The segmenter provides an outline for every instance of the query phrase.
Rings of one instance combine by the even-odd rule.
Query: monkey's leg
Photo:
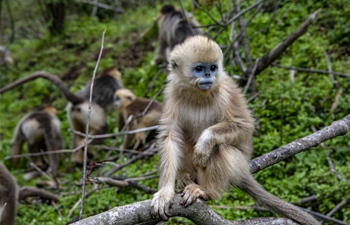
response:
[[[83,163],[84,155],[83,148],[81,148],[76,151],[72,153],[72,155],[71,160],[79,165],[82,165]],[[79,136],[75,134],[74,133],[73,140],[73,148],[75,148],[81,144],[82,144],[84,140]]]
[[[236,148],[225,145],[217,145],[213,151],[209,159],[206,167],[202,168],[198,168],[198,174],[197,176],[198,184],[193,183],[185,187],[182,195],[183,199],[180,203],[186,206],[192,204],[199,196],[205,200],[214,199],[220,198],[224,191],[230,186],[231,182],[239,183],[245,175],[248,176],[249,170],[248,163],[244,155]]]
[[[20,132],[16,132],[14,139],[12,141],[11,152],[11,156],[15,156],[21,154],[22,149],[23,145],[24,141],[25,143],[25,139],[24,137]],[[14,166],[15,167],[18,165],[19,159],[20,158],[12,158],[12,163]]]
[[[39,155],[35,156],[30,156],[30,159],[32,163],[33,163],[40,168],[45,170],[47,166],[44,159],[42,155]],[[28,149],[29,153],[40,153],[40,143],[28,143]]]

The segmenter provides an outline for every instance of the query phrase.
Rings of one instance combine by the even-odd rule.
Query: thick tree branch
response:
[[[181,197],[180,195],[176,195],[174,199],[174,203],[169,212],[174,216],[186,217],[196,224],[209,225],[237,225],[241,224],[250,225],[266,225],[268,224],[293,225],[297,224],[288,219],[280,218],[259,218],[240,221],[231,221],[223,219],[218,215],[208,206],[202,201],[198,200],[193,204],[185,208],[179,204]],[[138,202],[128,205],[117,207],[110,210],[74,223],[74,225],[90,225],[97,224],[104,225],[121,224],[125,225],[144,224],[156,224],[162,220],[152,217],[150,212],[151,206],[151,200],[146,200],[144,201]]]
[[[309,26],[315,19],[321,10],[322,9],[319,9],[310,15],[306,21],[305,21],[292,33],[276,46],[271,50],[266,53],[261,59],[258,66],[254,76],[258,75],[260,73],[266,68],[275,60],[296,40],[307,31],[307,29]],[[245,86],[249,76],[249,73],[244,73],[241,77],[239,81],[239,85],[242,87]]]
[[[250,166],[250,172],[255,173],[277,163],[290,157],[300,152],[315,146],[325,141],[330,139],[341,135],[345,135],[350,129],[350,114],[342,119],[334,122],[330,125],[318,131],[300,139],[298,139],[290,143],[272,151],[263,155],[252,160]]]

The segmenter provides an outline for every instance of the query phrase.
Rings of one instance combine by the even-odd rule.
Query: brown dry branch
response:
[[[28,197],[40,197],[44,199],[50,200],[55,202],[59,201],[59,199],[56,195],[46,191],[45,190],[33,187],[23,186],[25,187],[21,187],[18,192],[18,200],[26,202]]]
[[[290,45],[302,35],[305,34],[309,26],[316,18],[319,13],[320,13],[321,9],[318,9],[308,17],[308,19],[303,22],[299,27],[275,47],[266,53],[265,54],[260,60],[256,71],[254,75],[255,77],[259,74],[266,68],[284,52]],[[241,87],[245,86],[248,80],[248,78],[250,74],[248,71],[252,71],[247,69],[247,70],[241,77],[238,83]]]

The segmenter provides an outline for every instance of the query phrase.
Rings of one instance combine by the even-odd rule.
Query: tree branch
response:
[[[322,9],[317,9],[314,13],[310,15],[306,21],[305,21],[292,33],[276,46],[271,50],[266,53],[261,59],[258,65],[256,72],[255,72],[254,76],[258,75],[260,73],[266,68],[276,59],[296,40],[307,31],[307,29],[309,26],[315,19],[321,10]],[[242,87],[245,85],[248,79],[249,73],[244,73],[241,77],[239,81],[239,85]]]
[[[261,224],[259,225],[276,224],[295,225],[297,224],[288,219],[280,218],[259,218],[240,221],[231,221],[223,219],[202,201],[197,199],[196,202],[186,208],[180,205],[181,197],[180,195],[175,195],[174,199],[174,203],[170,209],[170,213],[174,216],[186,217],[196,224],[209,225],[237,225],[241,224],[250,225],[254,225]],[[129,225],[140,224],[156,224],[162,220],[156,218],[152,218],[150,211],[151,207],[151,200],[147,200],[123,206],[116,207],[110,210],[97,215],[92,216],[77,222],[73,225],[89,225],[98,224],[102,225],[117,224]]]
[[[298,139],[290,143],[272,151],[254,159],[251,161],[250,168],[251,173],[255,173],[277,163],[305,150],[315,146],[325,141],[338,136],[345,135],[350,129],[350,114],[342,119],[334,122],[330,125],[318,131],[300,139]]]

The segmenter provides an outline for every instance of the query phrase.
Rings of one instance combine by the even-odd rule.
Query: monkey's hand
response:
[[[182,197],[182,201],[181,199],[180,204],[185,206],[186,207],[193,203],[199,197],[205,200],[208,200],[209,197],[208,196],[206,193],[199,185],[193,183],[186,186],[181,195]]]
[[[193,161],[194,165],[200,167],[204,168],[206,167],[208,162],[213,148],[215,144],[213,143],[212,138],[212,132],[209,130],[205,130],[201,135],[198,140],[194,148],[193,159]]]
[[[172,216],[170,212],[169,213],[169,209],[173,201],[174,194],[175,194],[174,190],[170,190],[169,188],[162,188],[156,193],[155,193],[151,203],[152,210],[151,211],[152,216],[156,218],[158,216],[164,220],[167,220]]]

